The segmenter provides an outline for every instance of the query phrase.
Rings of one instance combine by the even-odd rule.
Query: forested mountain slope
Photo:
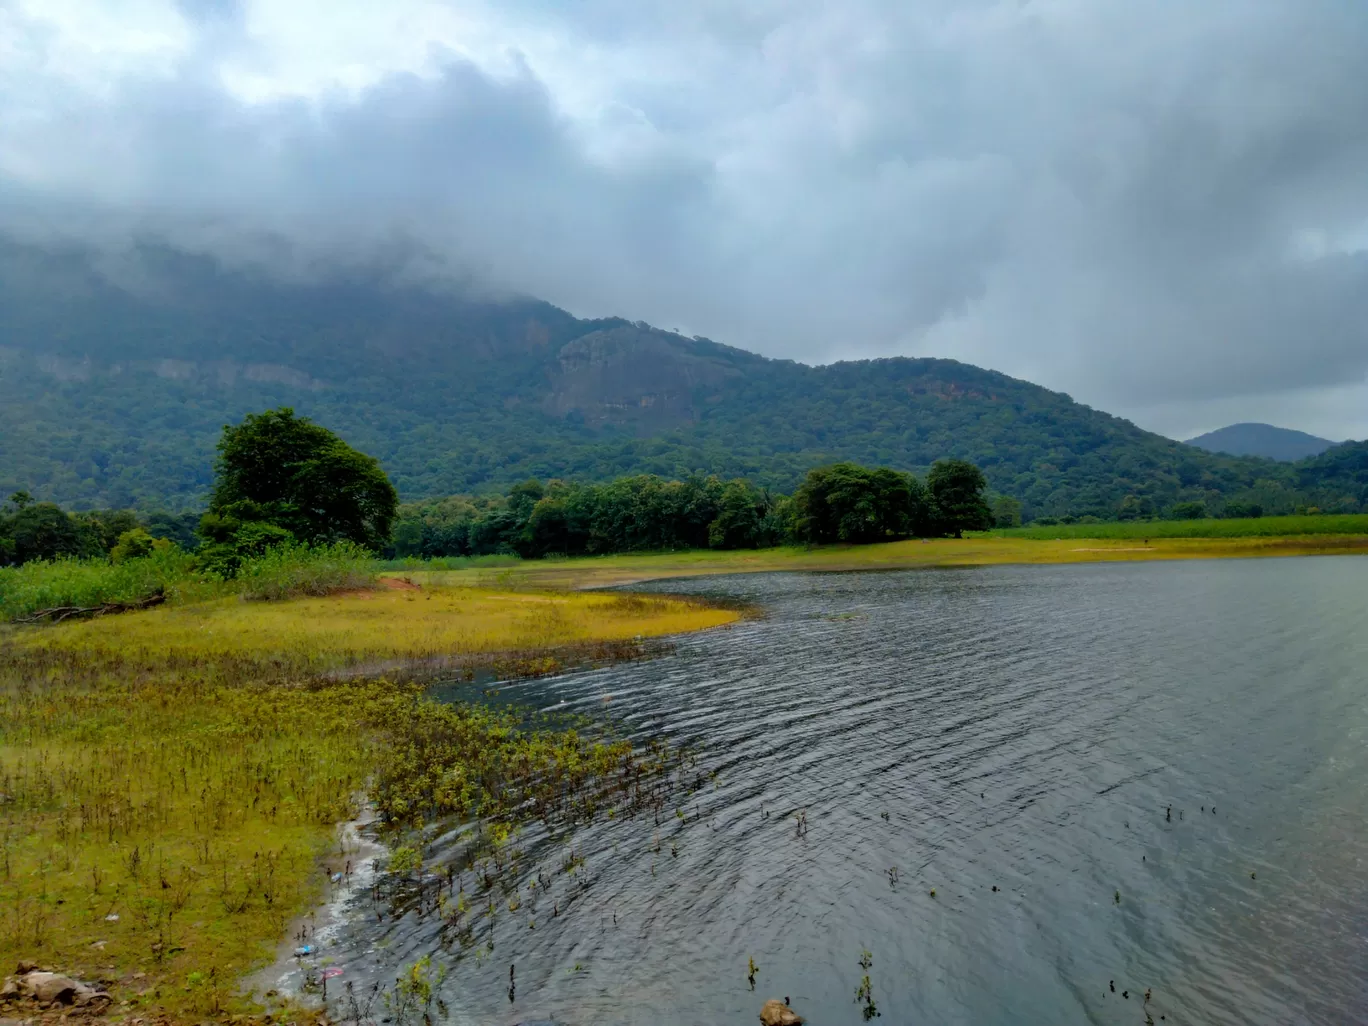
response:
[[[918,471],[944,455],[968,458],[983,466],[993,488],[1023,499],[1028,514],[1113,513],[1125,501],[1161,508],[1182,499],[1261,501],[1269,511],[1305,500],[1295,468],[1270,461],[1213,455],[1158,436],[1036,385],[950,360],[896,359],[808,367],[618,319],[586,321],[538,301],[476,299],[365,273],[319,281],[274,279],[226,271],[210,261],[150,247],[99,271],[79,251],[56,253],[0,241],[0,493],[24,487],[39,497],[79,506],[195,506],[208,486],[214,443],[222,426],[248,412],[285,404],[331,427],[356,446],[379,457],[406,499],[480,490],[532,476],[603,479],[627,473],[747,475],[763,486],[789,490],[811,466],[843,459]],[[1337,494],[1334,473],[1315,482],[1319,494]]]

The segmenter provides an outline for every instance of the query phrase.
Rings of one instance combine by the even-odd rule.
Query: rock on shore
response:
[[[101,989],[68,976],[44,970],[27,963],[20,963],[15,974],[6,978],[0,989],[0,1002],[33,1002],[42,1007],[71,1006],[97,1011],[108,1005],[111,997]]]

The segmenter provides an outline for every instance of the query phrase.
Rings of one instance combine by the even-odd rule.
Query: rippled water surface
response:
[[[861,951],[869,950],[871,991],[884,1022],[941,1024],[1128,1023],[1368,1023],[1368,560],[1343,558],[752,576],[669,582],[655,587],[758,602],[766,618],[682,640],[674,656],[508,687],[520,701],[613,716],[629,732],[694,743],[717,780],[689,799],[686,815],[596,823],[573,837],[585,865],[572,875],[560,871],[566,843],[530,840],[529,856],[554,880],[551,890],[498,918],[493,955],[442,953],[436,922],[412,914],[378,924],[360,907],[334,955],[352,979],[392,979],[396,968],[428,952],[450,967],[441,991],[453,1022],[503,1024],[544,1018],[572,1024],[752,1024],[765,997],[788,997],[813,1026],[860,1022]],[[760,967],[753,993],[746,980],[748,956]],[[516,964],[516,999],[508,1000],[508,965]],[[796,811],[806,809],[807,833],[795,830]]]

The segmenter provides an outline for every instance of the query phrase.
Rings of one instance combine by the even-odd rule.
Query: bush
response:
[[[303,595],[319,596],[342,590],[371,587],[374,583],[379,566],[368,550],[354,542],[345,541],[326,545],[310,546],[295,542],[278,545],[242,563],[237,572],[236,581],[242,597],[249,600],[274,600]]]
[[[95,607],[111,603],[131,603],[141,601],[161,591],[170,600],[183,600],[193,597],[207,597],[223,586],[220,581],[197,574],[193,557],[173,545],[155,549],[147,556],[114,563],[102,558],[90,559],[63,558],[31,561],[21,566],[0,568],[0,620],[10,620],[31,614],[39,610],[65,606]]]
[[[1221,516],[1226,519],[1250,519],[1262,517],[1263,512],[1261,505],[1252,503],[1231,502],[1227,501],[1224,506]]]
[[[1206,518],[1207,514],[1205,504],[1200,501],[1191,501],[1174,504],[1168,512],[1168,520],[1198,520]]]
[[[143,527],[122,532],[110,552],[111,561],[117,564],[148,557],[158,546],[158,539],[154,539]],[[170,542],[162,542],[164,546]]]

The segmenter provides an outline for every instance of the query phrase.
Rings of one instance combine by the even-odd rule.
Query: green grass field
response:
[[[1212,519],[1172,521],[1116,522],[1026,527],[988,532],[992,537],[1040,539],[1242,538],[1255,537],[1330,536],[1368,535],[1368,514],[1346,514],[1342,515],[1286,516],[1245,519]]]

